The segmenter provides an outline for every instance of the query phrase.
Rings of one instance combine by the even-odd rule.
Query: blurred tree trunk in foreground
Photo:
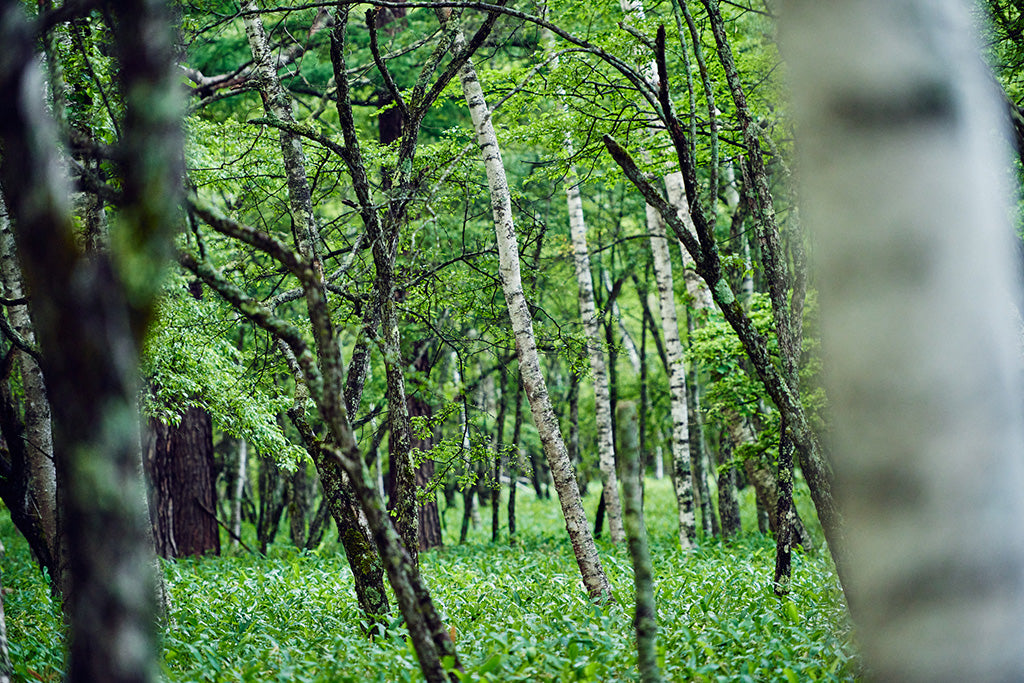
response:
[[[1000,112],[991,76],[985,73],[966,10],[959,1],[885,0],[822,3],[800,0],[788,4],[783,27],[799,124],[805,224],[814,232],[828,390],[834,421],[833,454],[840,505],[848,528],[848,598],[870,677],[879,681],[1024,680],[1024,485],[1020,389],[1021,359],[1011,315],[1016,286],[1007,187],[1009,155],[999,147]]]

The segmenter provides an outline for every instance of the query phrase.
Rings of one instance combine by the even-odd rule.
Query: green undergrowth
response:
[[[360,636],[360,618],[351,589],[351,574],[333,542],[314,552],[299,552],[282,544],[273,546],[267,558],[247,555],[186,560],[164,565],[173,604],[164,643],[166,681],[421,681],[414,654],[398,618],[373,640]],[[468,681],[637,681],[631,619],[632,571],[626,549],[601,543],[602,558],[619,602],[601,606],[587,600],[558,515],[557,501],[539,501],[529,492],[521,492],[518,545],[476,542],[422,554],[422,567],[445,622],[453,628]],[[774,549],[771,540],[755,533],[729,543],[706,542],[687,554],[675,548],[671,494],[666,482],[648,483],[648,502],[659,611],[659,657],[667,681],[855,681],[857,662],[849,642],[849,632],[832,565],[824,555],[795,556],[793,594],[782,602],[770,591]],[[58,612],[8,521],[1,528],[10,553],[4,562],[8,628],[17,674],[25,680],[58,680],[61,654]],[[489,510],[473,536],[489,538]]]

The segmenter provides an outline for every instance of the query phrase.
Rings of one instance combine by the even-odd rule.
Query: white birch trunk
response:
[[[470,113],[486,170],[491,201],[499,256],[499,274],[515,338],[521,376],[534,421],[542,442],[584,585],[591,596],[611,597],[611,588],[600,562],[596,547],[584,512],[573,468],[566,449],[541,370],[530,310],[524,294],[520,272],[519,253],[508,186],[498,143],[483,93],[472,62],[468,59],[458,75]],[[465,48],[465,37],[459,30],[452,49],[457,51]]]
[[[675,305],[673,282],[667,237],[664,223],[656,209],[647,205],[647,222],[657,287],[659,295],[659,307],[665,343],[665,349],[669,364],[669,380],[671,400],[672,430],[672,471],[677,503],[679,527],[679,543],[684,550],[690,548],[696,536],[694,506],[691,455],[689,439],[686,376],[683,347],[680,337]]]
[[[594,383],[596,435],[600,469],[603,481],[602,493],[612,542],[617,544],[626,540],[616,470],[616,460],[610,386],[596,310],[594,287],[587,238],[587,230],[576,165],[570,164],[566,178],[566,193],[570,235],[573,246],[574,266],[578,287],[578,299],[581,319],[587,339],[588,358]],[[613,304],[613,314],[622,329],[624,345],[631,350],[630,358],[634,360],[635,373],[639,375],[639,357],[621,322],[617,306]],[[567,154],[572,155],[573,141],[567,130],[564,137]],[[550,48],[554,35],[549,31],[544,31],[544,40]],[[557,57],[551,62],[554,67],[558,62]],[[608,275],[604,270],[606,287]],[[558,96],[564,95],[559,87]]]
[[[957,0],[866,0],[824,3],[794,0],[783,17],[799,127],[805,222],[814,235],[828,388],[834,426],[832,459],[841,507],[847,522],[849,597],[868,671],[875,680],[926,681],[1024,681],[1024,432],[1020,394],[1021,367],[1010,310],[1016,283],[1007,190],[1008,154],[997,147],[998,105],[974,43],[968,14]]]
[[[614,441],[612,426],[612,410],[608,377],[599,325],[596,312],[593,285],[582,202],[574,166],[567,177],[566,190],[570,230],[574,253],[574,261],[581,318],[588,339],[587,349],[594,382],[595,406],[595,416],[599,462],[603,480],[603,494],[612,543],[622,543],[625,538],[616,472]]]
[[[230,549],[237,549],[241,535],[242,500],[247,474],[247,443],[245,439],[239,439],[236,470],[236,478],[231,496],[231,536]]]
[[[712,295],[703,279],[697,274],[694,260],[680,241],[678,244],[682,258],[684,277],[687,293],[695,310],[714,310],[714,305]],[[692,223],[682,173],[677,171],[666,175],[665,182],[667,199],[671,205],[675,207],[680,218],[691,234],[696,235],[696,231]]]
[[[646,209],[647,228],[650,238],[655,276],[659,293],[659,308],[661,315],[666,354],[669,362],[669,377],[672,423],[672,469],[678,512],[680,545],[684,549],[690,548],[696,536],[696,527],[694,511],[694,487],[691,473],[702,468],[694,466],[689,437],[686,373],[683,359],[684,355],[676,314],[672,273],[664,222],[657,210],[647,204]],[[643,20],[645,14],[642,5],[635,0],[620,0],[620,6],[627,17],[632,14]],[[645,70],[652,77],[656,71],[653,62],[648,64]],[[666,176],[667,187],[670,182]]]
[[[42,372],[37,362],[27,353],[17,352],[17,364],[20,372],[24,399],[24,432],[28,493],[32,500],[30,504],[38,515],[53,559],[59,563],[61,554],[57,514],[57,489],[50,405]],[[4,297],[15,301],[26,297],[13,234],[7,216],[6,209],[0,200],[0,275]],[[7,313],[11,326],[28,344],[36,345],[36,338],[27,304],[7,306]]]

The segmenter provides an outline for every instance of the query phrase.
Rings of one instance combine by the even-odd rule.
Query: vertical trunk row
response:
[[[513,220],[510,193],[497,140],[480,84],[471,61],[467,60],[458,75],[471,116],[487,173],[499,255],[499,274],[515,338],[523,386],[540,436],[585,588],[592,597],[611,597],[611,587],[603,570],[584,512],[572,465],[569,459],[541,370],[530,310],[523,291],[519,260],[519,252]],[[464,50],[466,42],[461,30],[457,33],[453,47],[455,51]],[[451,16],[444,10],[439,10],[443,21],[449,21]]]

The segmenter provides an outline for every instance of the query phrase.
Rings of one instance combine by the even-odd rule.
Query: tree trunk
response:
[[[3,604],[3,594],[2,581],[0,581],[0,683],[11,683],[13,672],[13,667],[10,658],[6,626],[5,610]],[[5,553],[2,543],[0,543],[0,560],[2,560]],[[2,570],[0,570],[0,576],[2,576]]]
[[[801,140],[803,219],[814,235],[826,384],[832,413],[836,489],[848,527],[848,596],[867,670],[878,680],[923,681],[946,680],[1005,681],[1024,679],[1024,486],[1018,334],[1010,312],[1018,289],[1010,205],[1008,150],[1002,148],[1000,110],[973,33],[974,21],[958,1],[878,0],[866,2],[791,2],[783,28]]]
[[[740,419],[737,414],[725,415],[726,423],[723,427],[719,440],[718,456],[717,461],[719,467],[718,482],[718,508],[721,525],[721,532],[723,537],[727,538],[738,535],[742,532],[737,486],[737,473],[736,464],[731,462],[736,444],[729,422]]]
[[[216,497],[211,417],[204,409],[193,407],[184,412],[178,425],[166,425],[156,420],[150,420],[144,455],[147,475],[150,483],[150,501],[154,538],[157,554],[166,559],[207,554],[220,554],[219,529],[215,515]]]
[[[232,550],[236,549],[241,536],[242,508],[243,496],[248,474],[248,448],[246,440],[240,438],[238,442],[237,457],[235,471],[231,489],[231,518],[230,522],[231,538],[230,546]]]
[[[591,597],[611,597],[611,588],[600,562],[595,543],[590,533],[575,477],[541,371],[530,310],[523,292],[519,261],[519,252],[513,220],[510,194],[497,140],[480,84],[471,61],[467,60],[459,72],[459,77],[471,115],[487,173],[499,255],[499,274],[514,334],[523,386],[546,454],[566,525],[585,588]],[[453,45],[455,52],[464,49],[466,43],[460,29]],[[449,20],[446,10],[440,10],[444,22]]]
[[[574,256],[574,264],[578,289],[578,299],[581,318],[587,338],[587,352],[594,384],[595,412],[598,457],[603,480],[603,495],[608,516],[611,539],[614,544],[625,540],[616,474],[612,419],[612,407],[609,390],[608,377],[594,299],[594,293],[583,208],[575,167],[570,167],[566,182],[569,224]],[[565,143],[571,147],[571,140]]]
[[[509,532],[509,546],[515,546],[517,542],[516,535],[516,497],[519,473],[521,469],[520,465],[523,461],[522,449],[520,443],[523,420],[523,389],[521,377],[516,377],[517,387],[515,397],[515,412],[511,444],[512,448],[512,455],[509,460],[509,476],[510,480],[509,495],[507,507],[507,513]]]
[[[290,540],[295,547],[300,548],[305,547],[307,536],[307,530],[312,503],[312,498],[315,493],[313,483],[308,476],[306,460],[302,460],[297,464],[295,472],[289,478],[290,493],[288,505],[289,531]]]
[[[70,192],[53,169],[59,168],[58,145],[45,103],[33,47],[35,39],[15,2],[0,8],[0,41],[6,51],[0,67],[0,99],[6,103],[0,121],[0,174],[4,197],[14,225],[28,289],[32,292],[33,312],[53,418],[55,468],[70,560],[64,595],[69,634],[66,682],[140,683],[157,680],[157,584],[140,455],[136,403],[138,350],[147,328],[178,219],[181,182],[180,102],[170,17],[164,4],[126,0],[107,3],[125,112],[118,147],[123,174],[122,237],[118,257],[133,264],[135,279],[123,281],[109,254],[82,254],[66,202]]]
[[[23,507],[37,517],[42,537],[40,541],[46,545],[46,553],[36,553],[42,566],[48,570],[54,587],[60,586],[67,559],[62,562],[63,546],[58,525],[57,490],[50,408],[43,376],[37,361],[26,351],[17,351],[16,362],[21,380],[23,432],[19,435],[24,445],[16,449],[24,455],[25,491]],[[26,297],[14,238],[3,203],[0,199],[0,275],[4,297],[13,301],[21,300]],[[36,338],[27,303],[6,306],[7,315],[12,329],[29,346],[36,346]]]
[[[625,510],[625,521],[628,534],[628,543],[634,571],[635,600],[636,604],[633,623],[636,635],[638,667],[642,683],[660,683],[663,679],[657,661],[657,615],[652,564],[643,513],[639,456],[638,429],[636,407],[631,401],[619,405],[617,413],[619,453],[621,460]]]
[[[678,515],[679,532],[678,537],[682,549],[690,549],[696,537],[692,472],[686,391],[687,376],[683,358],[684,354],[679,334],[670,261],[664,223],[653,207],[648,207],[647,227],[649,232],[659,299],[659,306],[668,362],[672,423],[672,470]]]
[[[259,498],[256,531],[261,553],[266,554],[268,547],[275,539],[280,525],[280,521],[289,502],[290,489],[286,478],[274,459],[267,457],[262,457],[259,464],[258,485]]]

